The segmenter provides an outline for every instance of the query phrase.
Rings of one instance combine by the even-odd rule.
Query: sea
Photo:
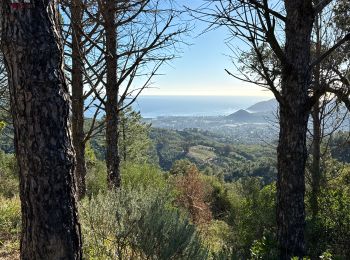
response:
[[[132,106],[135,111],[139,111],[144,118],[155,118],[165,116],[225,116],[235,112],[241,109],[245,109],[259,102],[271,99],[271,97],[257,96],[140,96],[134,103]],[[93,111],[89,111],[86,116],[91,117]]]

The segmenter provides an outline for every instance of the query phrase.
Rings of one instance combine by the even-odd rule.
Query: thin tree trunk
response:
[[[311,195],[310,202],[312,218],[315,220],[318,214],[319,209],[318,202],[319,191],[320,191],[321,174],[320,161],[321,153],[320,149],[322,137],[321,129],[320,106],[320,102],[321,101],[317,100],[313,107],[311,115],[313,120],[313,129],[312,152],[311,180]],[[316,46],[315,57],[319,57],[321,54],[321,44],[320,19],[319,15],[316,15],[315,22],[316,42]],[[321,68],[319,63],[314,69],[314,85],[315,89],[319,89],[321,84],[320,80],[321,74]]]
[[[310,201],[311,219],[313,224],[316,224],[317,219],[319,211],[319,204],[318,200],[320,191],[321,178],[321,174],[322,174],[320,165],[321,163],[320,156],[321,158],[321,153],[320,149],[322,137],[321,136],[321,126],[319,101],[317,101],[313,107],[312,113],[313,125],[312,148],[311,153],[312,161],[310,169],[311,175],[311,184]],[[311,259],[319,259],[319,257],[322,253],[321,249],[319,246],[319,237],[321,230],[316,229],[314,232],[310,233],[308,238],[309,246],[312,250],[311,249],[310,254]]]
[[[322,139],[321,126],[320,101],[321,100],[317,100],[313,106],[311,113],[313,125],[312,143],[311,152],[311,157],[312,159],[310,171],[311,173],[311,180],[310,205],[312,222],[315,224],[316,223],[319,210],[319,206],[318,199],[320,190],[321,176],[321,166],[320,168],[321,160],[321,143]],[[309,236],[309,245],[314,250],[310,251],[312,255],[310,255],[311,259],[318,259],[321,253],[319,246],[319,232],[312,232]],[[320,23],[320,19],[319,15],[316,15],[315,20],[316,47],[315,52],[315,57],[319,57],[321,54],[321,42]],[[314,89],[319,90],[321,84],[320,80],[321,74],[321,67],[319,63],[313,70],[314,82]],[[317,1],[313,3],[319,3]]]
[[[3,0],[0,4],[0,19],[2,31],[2,46],[8,72],[15,136],[16,141],[15,145],[20,175],[20,193],[22,212],[21,260],[42,259],[82,259],[80,230],[74,193],[74,153],[70,136],[69,125],[69,95],[63,72],[63,50],[58,28],[58,14],[55,1],[32,0],[30,4],[21,9],[15,9],[10,0]]]
[[[309,112],[308,86],[310,85],[311,74],[309,70],[310,58],[311,35],[313,23],[313,9],[311,0],[285,0],[285,4],[287,13],[286,30],[286,42],[285,49],[286,61],[283,65],[282,78],[282,94],[284,102],[280,104],[280,129],[278,149],[278,167],[277,190],[277,215],[278,237],[280,252],[280,259],[289,259],[293,256],[301,257],[305,255],[305,241],[304,237],[305,221],[305,206],[304,202],[305,190],[305,167],[307,156],[306,137]]]
[[[320,148],[321,144],[321,130],[320,123],[321,125],[319,102],[315,102],[317,103],[313,107],[312,115],[313,121],[313,135],[312,154],[311,177],[311,192],[310,205],[312,218],[316,220],[319,211],[318,198],[320,190],[321,176],[320,160],[321,154]]]
[[[84,116],[84,110],[83,65],[84,67],[82,57],[83,53],[82,42],[82,10],[83,8],[81,0],[73,0],[70,7],[71,11],[72,35],[72,111],[72,133],[73,143],[76,154],[76,163],[75,174],[77,182],[77,195],[80,200],[85,195],[86,189],[85,179],[86,173],[85,153]]]
[[[106,90],[106,95],[107,97],[105,111],[106,109],[106,146],[107,144],[106,159],[108,179],[109,186],[116,188],[120,187],[120,158],[118,150],[118,136],[119,138],[118,129],[119,125],[118,104],[117,70],[117,62],[116,53],[117,49],[115,15],[115,6],[105,3],[102,8],[104,15],[104,22],[106,38],[106,53],[107,51],[106,60],[107,69]]]
[[[127,145],[126,141],[127,137],[126,138],[126,133],[127,129],[126,131],[127,125],[126,127],[127,121],[127,116],[125,113],[124,116],[122,123],[122,136],[123,144],[122,142],[123,148],[122,146],[123,154],[123,161],[126,162],[127,160]]]

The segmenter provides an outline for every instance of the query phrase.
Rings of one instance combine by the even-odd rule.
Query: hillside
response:
[[[248,111],[241,109],[236,112],[229,115],[226,117],[232,120],[239,121],[251,121],[255,118],[253,114],[248,112]]]
[[[155,143],[160,167],[164,170],[169,170],[176,160],[187,159],[196,164],[200,169],[204,171],[209,175],[221,175],[227,181],[233,181],[241,178],[250,176],[259,177],[265,184],[270,183],[275,180],[276,175],[275,160],[276,156],[275,151],[272,146],[259,144],[249,145],[235,144],[224,137],[207,131],[203,131],[196,129],[180,131],[176,130],[159,129],[153,128],[151,132],[151,138]]]
[[[270,100],[259,102],[247,108],[246,110],[253,113],[260,112],[270,112],[275,111],[278,105],[276,99],[270,99]]]
[[[240,110],[227,116],[226,118],[233,121],[233,122],[240,123],[266,123],[266,119],[268,116],[269,118],[271,114],[267,112],[265,112],[251,113],[245,110],[241,109]]]

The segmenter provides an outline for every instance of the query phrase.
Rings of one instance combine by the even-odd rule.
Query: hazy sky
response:
[[[181,57],[171,62],[170,66],[165,65],[161,70],[161,73],[165,74],[154,79],[152,87],[144,92],[145,95],[192,95],[243,96],[272,96],[270,92],[260,87],[248,84],[235,79],[227,74],[224,69],[233,70],[234,68],[229,57],[230,51],[224,42],[229,37],[227,30],[223,28],[197,36],[208,26],[204,22],[196,21],[195,28],[191,33],[191,37],[188,37],[190,46],[183,46],[182,49]],[[182,0],[178,2],[189,5],[193,8],[202,4],[204,0]]]

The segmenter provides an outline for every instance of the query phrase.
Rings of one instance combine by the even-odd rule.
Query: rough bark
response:
[[[55,1],[43,0],[32,0],[29,4],[13,6],[10,0],[3,0],[0,4],[0,14],[2,47],[8,72],[15,136],[16,141],[15,145],[20,175],[20,193],[22,214],[21,259],[27,260],[38,259],[82,259],[80,230],[74,193],[74,155],[69,128],[69,95],[63,72],[63,49],[60,43],[60,36],[58,32],[58,15]]]
[[[305,189],[305,167],[307,156],[306,138],[309,109],[308,87],[311,79],[311,74],[309,70],[310,58],[311,35],[314,15],[311,0],[285,0],[285,5],[287,14],[285,31],[286,35],[285,53],[286,59],[283,65],[282,76],[282,96],[284,101],[280,105],[280,129],[278,149],[278,167],[277,190],[277,215],[278,237],[280,252],[280,259],[289,259],[293,256],[301,257],[305,255],[305,241],[304,237],[305,217],[305,207],[304,203]]]
[[[116,188],[120,187],[120,157],[118,151],[118,129],[119,125],[118,104],[117,70],[117,60],[116,53],[117,49],[116,28],[116,18],[114,6],[105,2],[101,9],[103,13],[104,21],[106,44],[106,65],[107,69],[106,82],[106,96],[107,98],[105,107],[106,117],[106,159],[108,179],[109,186]]]
[[[77,195],[80,200],[85,195],[86,189],[85,179],[86,173],[85,153],[84,114],[84,98],[83,75],[83,60],[82,32],[81,34],[82,26],[82,12],[83,8],[81,0],[73,0],[70,6],[71,12],[72,34],[72,79],[71,83],[72,91],[72,133],[73,143],[76,155],[76,162],[75,175],[77,183]]]

